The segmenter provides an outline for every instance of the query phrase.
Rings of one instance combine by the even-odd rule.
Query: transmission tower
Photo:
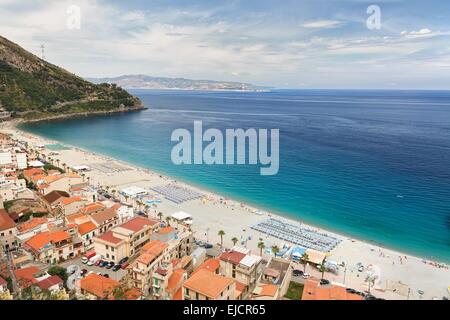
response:
[[[43,44],[42,43],[40,47],[41,49],[42,60],[45,60],[45,45]]]

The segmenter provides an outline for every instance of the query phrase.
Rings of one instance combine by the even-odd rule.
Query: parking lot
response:
[[[118,271],[113,271],[104,267],[103,268],[93,265],[95,266],[88,266],[87,264],[83,264],[81,261],[81,257],[76,259],[75,259],[59,264],[59,266],[66,268],[71,265],[75,265],[79,266],[81,270],[85,268],[88,272],[92,271],[96,273],[108,274],[110,278],[118,281],[126,274],[126,270],[119,269]]]

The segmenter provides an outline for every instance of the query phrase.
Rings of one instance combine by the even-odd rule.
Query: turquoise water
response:
[[[150,109],[142,112],[28,124],[22,128],[45,137],[98,152],[157,171],[290,217],[366,240],[421,256],[450,262],[450,92],[434,91],[336,91],[326,90],[278,91],[261,93],[165,91],[133,90]],[[169,158],[173,144],[170,140],[171,132],[178,127],[192,130],[194,120],[202,120],[205,128],[280,128],[280,170],[277,176],[259,176],[259,166],[211,166],[203,165],[175,166]]]

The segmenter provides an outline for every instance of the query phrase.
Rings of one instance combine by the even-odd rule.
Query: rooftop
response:
[[[15,223],[4,209],[0,209],[0,230],[5,230],[13,228],[16,226],[16,223]]]
[[[363,297],[357,294],[347,292],[345,286],[336,284],[324,285],[320,285],[320,279],[310,278],[305,283],[302,298],[302,300],[363,300]]]
[[[33,249],[37,251],[38,251],[45,247],[46,245],[55,243],[70,239],[70,235],[68,232],[64,231],[56,231],[52,232],[46,231],[38,234],[34,236],[24,243]]]
[[[107,231],[107,232],[97,238],[99,239],[109,243],[116,244],[120,243],[122,240],[122,239],[115,237],[112,231]]]
[[[99,298],[105,298],[113,292],[114,288],[118,286],[119,282],[112,279],[101,276],[95,273],[93,273],[88,275],[84,278],[80,280],[80,288],[85,291],[98,297]]]
[[[184,287],[199,293],[213,299],[217,298],[222,292],[226,290],[228,286],[232,285],[235,281],[233,279],[224,277],[213,273],[203,269],[193,274],[189,279],[184,282]]]
[[[53,286],[61,284],[63,284],[63,280],[57,276],[53,275],[55,276],[51,276],[37,283],[38,286],[42,289],[48,289]]]
[[[78,227],[78,231],[80,235],[84,235],[97,229],[97,227],[93,222],[89,221],[79,225]]]
[[[134,217],[134,218],[130,220],[119,226],[120,227],[127,229],[134,232],[138,232],[142,230],[146,227],[148,226],[152,226],[159,223],[158,221],[142,217]]]

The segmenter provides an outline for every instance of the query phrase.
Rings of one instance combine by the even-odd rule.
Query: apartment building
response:
[[[35,260],[45,263],[52,264],[65,260],[74,256],[74,250],[72,240],[70,234],[66,231],[46,231],[35,235],[23,244],[23,248],[31,253]]]
[[[6,251],[15,249],[18,245],[16,237],[17,233],[16,223],[15,223],[4,209],[0,209],[0,244]]]
[[[99,236],[94,238],[94,249],[96,253],[101,255],[102,258],[117,263],[125,257],[131,257],[138,253],[141,248],[149,241],[152,233],[160,226],[158,221],[149,219],[142,217],[136,217],[128,221]]]
[[[184,282],[182,288],[182,300],[235,300],[236,296],[236,283],[233,279],[219,275],[204,269],[201,269]]]

